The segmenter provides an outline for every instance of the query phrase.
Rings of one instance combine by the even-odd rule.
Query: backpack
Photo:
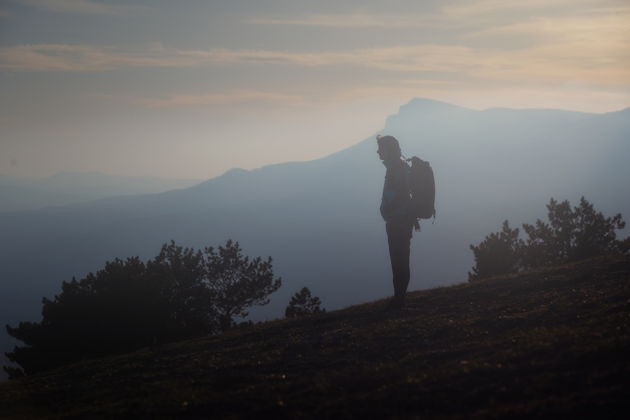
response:
[[[436,211],[434,206],[435,202],[435,183],[433,171],[428,161],[426,161],[414,156],[406,160],[411,162],[409,174],[409,182],[411,197],[411,205],[413,214],[416,219],[426,219],[435,218]]]

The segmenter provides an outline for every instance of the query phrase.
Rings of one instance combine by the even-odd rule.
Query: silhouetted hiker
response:
[[[404,306],[405,294],[409,283],[410,275],[409,261],[410,253],[410,242],[415,219],[412,213],[409,184],[409,167],[401,157],[401,151],[398,141],[392,136],[377,136],[378,154],[386,168],[386,172],[380,209],[381,214],[386,223],[386,227],[393,278],[394,297],[390,304],[389,308],[400,308]]]

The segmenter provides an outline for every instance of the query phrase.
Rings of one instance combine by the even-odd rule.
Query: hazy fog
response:
[[[195,247],[216,246],[231,238],[239,241],[248,255],[273,256],[276,273],[283,278],[283,287],[271,297],[271,305],[252,311],[254,319],[279,318],[291,294],[307,285],[330,310],[391,295],[391,288],[384,227],[377,210],[385,170],[377,156],[374,135],[353,146],[318,160],[273,165],[250,171],[234,170],[189,188],[157,194],[117,197],[86,203],[26,212],[2,213],[0,228],[5,239],[0,246],[0,278],[5,279],[1,318],[13,323],[26,319],[37,319],[41,298],[58,292],[60,283],[101,268],[107,259],[137,255],[145,259],[154,256],[162,243],[174,239],[178,244]],[[431,162],[437,179],[436,223],[424,222],[412,242],[412,277],[409,289],[415,290],[465,281],[473,262],[469,246],[498,228],[506,217],[515,226],[546,216],[545,206],[551,197],[576,203],[582,194],[608,215],[620,212],[628,217],[630,210],[626,181],[630,176],[625,158],[630,154],[630,109],[610,114],[593,114],[551,110],[521,110],[499,109],[477,111],[419,98],[402,107],[398,113],[390,117],[381,131],[399,137],[405,155],[417,155]]]
[[[349,146],[381,128],[383,118],[414,97],[429,97],[479,110],[491,107],[555,108],[596,112],[616,111],[630,105],[629,4],[623,0],[501,2],[488,0],[433,2],[401,1],[386,4],[375,1],[259,1],[201,2],[72,0],[16,0],[0,4],[0,175],[47,177],[59,172],[101,172],[114,175],[204,179],[216,176],[233,167],[252,169],[268,164],[319,158]]]
[[[256,320],[280,316],[289,296],[307,285],[329,310],[391,294],[384,227],[377,210],[385,171],[376,155],[375,134],[397,135],[406,155],[417,155],[431,162],[437,178],[437,223],[426,223],[412,242],[412,290],[465,281],[473,257],[468,247],[509,219],[515,227],[543,216],[550,197],[576,202],[582,194],[606,214],[620,213],[630,219],[627,182],[630,130],[630,6],[627,1],[463,1],[434,2],[320,1],[202,2],[73,0],[18,0],[0,3],[0,235],[0,323],[38,319],[42,296],[53,297],[62,282],[98,269],[110,258],[138,255],[145,259],[155,255],[161,244],[172,239],[187,247],[215,246],[230,238],[238,240],[249,255],[272,256],[284,283],[267,308],[251,312]],[[0,335],[0,351],[9,347],[6,335]]]

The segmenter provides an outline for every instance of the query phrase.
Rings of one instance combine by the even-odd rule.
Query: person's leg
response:
[[[410,253],[410,241],[412,233],[412,229],[413,225],[405,222],[391,222],[386,224],[391,265],[392,269],[394,292],[395,297],[402,301],[406,292],[409,283],[410,275],[409,261]]]
[[[400,299],[404,300],[410,279],[410,242],[412,234],[412,225],[404,222],[400,224],[399,237],[400,250],[399,251],[399,261],[397,261],[397,268],[398,272],[397,279],[399,284],[398,288],[399,288]]]
[[[392,275],[394,292],[394,296],[398,297],[400,293],[399,288],[398,276],[399,270],[398,268],[399,264],[399,257],[400,253],[399,248],[399,242],[397,234],[395,224],[391,223],[386,223],[386,229],[388,242],[390,261],[392,271]]]

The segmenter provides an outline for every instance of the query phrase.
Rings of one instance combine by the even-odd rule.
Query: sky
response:
[[[495,107],[526,108],[555,108],[601,113],[630,107],[630,0],[562,0],[380,1],[303,1],[299,0],[209,1],[0,0],[0,175],[43,177],[64,171],[94,171],[120,175],[207,179],[234,167],[250,169],[273,163],[317,159],[347,147],[383,129],[385,119],[414,97],[431,98],[475,109]]]

